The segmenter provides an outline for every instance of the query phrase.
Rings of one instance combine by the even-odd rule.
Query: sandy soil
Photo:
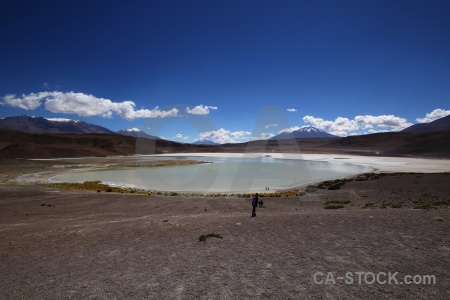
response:
[[[306,196],[287,198],[264,198],[265,208],[257,208],[257,218],[250,218],[250,199],[217,197],[191,198],[84,192],[69,192],[28,185],[0,184],[0,271],[1,277],[0,298],[5,299],[246,299],[450,299],[450,270],[448,266],[450,243],[449,174],[396,174],[347,183],[338,190],[319,190]],[[434,275],[437,283],[416,285],[379,283],[359,284],[356,272],[398,272],[396,278],[400,283],[405,275]],[[316,278],[325,281],[327,272],[332,272],[335,278],[352,271],[354,279],[353,285],[337,279],[335,284],[317,284],[313,277],[318,271],[326,275]],[[16,167],[14,174],[51,168],[51,164]],[[324,209],[325,203],[349,201],[342,209]],[[223,238],[211,238],[199,243],[199,237],[210,233],[220,234]],[[421,203],[433,204],[437,208],[428,210],[412,208]]]

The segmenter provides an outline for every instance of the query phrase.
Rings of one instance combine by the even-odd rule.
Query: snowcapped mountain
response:
[[[303,126],[298,129],[294,130],[286,130],[275,136],[269,139],[272,140],[286,139],[299,138],[339,138],[336,136],[328,133],[322,130],[316,128],[312,126]]]
[[[78,120],[74,120],[66,118],[44,118],[47,120],[53,122],[71,122],[71,121],[75,122],[79,122]],[[33,118],[35,118],[34,116]]]
[[[77,133],[81,134],[88,133],[99,133],[110,134],[114,132],[104,127],[88,123],[82,121],[62,118],[51,118],[33,117],[25,115],[14,117],[8,117],[0,120],[0,128],[31,133]]]
[[[150,135],[141,130],[137,128],[130,128],[132,129],[122,130],[124,129],[117,131],[117,133],[122,135],[129,136],[137,137],[151,139],[160,139],[160,138],[156,136]]]

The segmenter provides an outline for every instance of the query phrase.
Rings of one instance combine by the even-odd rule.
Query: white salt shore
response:
[[[427,173],[450,172],[450,159],[437,159],[405,157],[392,157],[370,156],[347,155],[339,154],[310,154],[288,153],[184,153],[175,155],[180,156],[195,156],[200,157],[204,156],[219,157],[242,157],[247,158],[270,157],[280,159],[298,159],[314,161],[324,161],[332,163],[341,164],[347,163],[366,166],[373,168],[375,172],[412,172]],[[174,156],[174,154],[162,154],[156,156]]]

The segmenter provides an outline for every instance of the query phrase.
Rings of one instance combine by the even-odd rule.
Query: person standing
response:
[[[252,217],[256,217],[256,208],[258,204],[259,200],[258,202],[258,193],[257,193],[253,196],[252,203],[252,208],[253,206],[252,213]]]

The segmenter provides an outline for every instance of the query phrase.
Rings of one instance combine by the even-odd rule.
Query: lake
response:
[[[138,156],[131,159],[136,162],[166,159],[184,159],[211,162],[197,165],[162,167],[95,170],[65,173],[52,177],[51,182],[79,182],[99,180],[110,185],[139,188],[158,191],[213,193],[244,193],[264,191],[267,186],[272,191],[292,188],[314,182],[339,178],[372,171],[370,167],[341,163],[334,163],[318,161],[310,161],[298,159],[287,159],[273,158],[269,156],[255,157],[194,156]]]

